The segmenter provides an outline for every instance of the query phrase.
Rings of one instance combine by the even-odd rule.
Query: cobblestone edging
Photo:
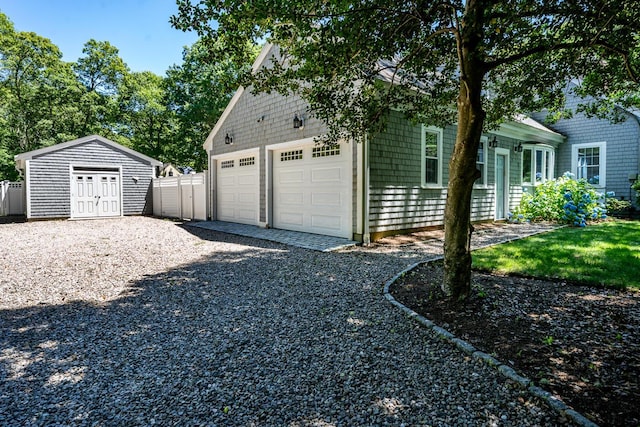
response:
[[[494,368],[505,377],[515,382],[518,386],[544,401],[557,412],[581,427],[598,427],[598,425],[568,406],[556,396],[537,386],[528,378],[520,375],[511,367],[501,362],[492,356],[475,348],[472,344],[455,336],[455,335],[397,301],[390,293],[389,289],[399,278],[422,264],[442,260],[442,256],[413,264],[402,271],[384,284],[384,296],[389,302],[404,312],[411,319],[416,321],[434,332],[437,337],[452,344],[465,353],[481,361]]]

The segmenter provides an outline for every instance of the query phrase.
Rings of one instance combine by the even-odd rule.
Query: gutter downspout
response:
[[[363,186],[362,190],[362,241],[363,245],[368,245],[371,243],[369,218],[370,202],[370,191],[369,187],[370,177],[369,152],[369,142],[368,137],[366,134],[363,140],[362,159]]]

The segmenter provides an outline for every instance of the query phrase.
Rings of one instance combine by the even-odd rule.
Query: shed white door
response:
[[[216,200],[216,218],[221,221],[225,221],[255,225],[259,223],[259,164],[257,154],[245,154],[231,158],[219,159],[217,163],[216,184],[217,191]]]
[[[72,207],[71,218],[77,218],[110,217],[121,215],[120,202],[120,181],[119,173],[81,173],[75,172],[72,177],[72,184],[71,201]]]
[[[273,192],[274,196],[273,209],[274,227],[284,229],[349,238],[352,238],[352,222],[351,217],[352,205],[352,167],[350,146],[346,142],[332,146],[326,146],[313,144],[273,151]]]

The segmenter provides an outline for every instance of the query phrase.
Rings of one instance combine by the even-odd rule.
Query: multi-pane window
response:
[[[423,179],[423,185],[428,186],[437,186],[441,185],[442,167],[442,130],[437,128],[429,127],[422,127],[422,137],[423,157],[422,161]]]
[[[522,185],[535,185],[549,180],[554,179],[554,148],[546,146],[523,146],[522,159]]]
[[[576,177],[579,179],[585,179],[592,184],[599,184],[600,178],[600,147],[591,147],[589,148],[584,148],[578,149],[577,158],[577,172]]]
[[[585,179],[591,184],[597,186],[605,186],[605,180],[606,166],[605,162],[606,144],[605,142],[590,144],[577,144],[572,147],[572,164],[576,179]]]

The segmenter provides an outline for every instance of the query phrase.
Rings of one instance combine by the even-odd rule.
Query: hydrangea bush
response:
[[[525,193],[518,208],[511,215],[511,220],[515,222],[530,221],[554,221],[580,227],[586,226],[589,221],[601,220],[606,218],[606,209],[604,203],[604,195],[598,193],[592,185],[584,179],[576,180],[573,174],[566,172],[562,177],[547,181],[535,187],[534,194]]]

